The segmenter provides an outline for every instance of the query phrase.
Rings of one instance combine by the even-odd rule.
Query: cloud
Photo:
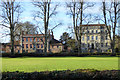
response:
[[[9,35],[5,36],[7,35],[5,34],[9,34],[9,29],[0,25],[0,43],[5,43],[9,42],[10,38]]]

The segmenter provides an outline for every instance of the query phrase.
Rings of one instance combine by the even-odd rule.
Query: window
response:
[[[101,36],[101,40],[104,40],[104,38],[105,37]]]
[[[106,43],[106,48],[108,45],[108,43]]]
[[[94,33],[94,30],[92,30],[92,33]]]
[[[103,33],[102,30],[101,33]]]
[[[84,40],[84,35],[82,38],[83,42]]]
[[[28,42],[28,38],[26,38],[26,42]]]
[[[87,40],[89,40],[89,36],[87,36]]]
[[[43,39],[39,39],[41,40],[42,43],[43,41]]]
[[[52,47],[53,48],[54,48],[53,44]]]
[[[32,38],[30,38],[30,42],[32,42]]]
[[[101,33],[104,33],[103,29],[102,31],[101,29]]]
[[[107,35],[106,37],[106,41],[108,39]]]
[[[89,31],[88,32],[89,34]]]
[[[35,43],[35,39],[34,37],[34,41]]]
[[[84,48],[85,44],[85,43],[82,44]]]
[[[34,43],[33,48],[34,50],[36,47]]]
[[[101,47],[103,47],[103,43],[101,43]]]
[[[18,53],[20,53],[20,50],[18,50]]]
[[[107,30],[105,30],[106,35],[107,34]]]
[[[100,29],[104,29],[104,26],[100,26]]]
[[[92,36],[92,40],[94,40],[94,36]]]
[[[26,50],[22,50],[23,54],[25,51]]]
[[[98,33],[98,30],[96,30],[96,33]]]
[[[43,48],[43,44],[41,44],[41,48]]]
[[[90,45],[88,42],[88,47],[89,49]]]
[[[22,44],[22,48],[24,48],[24,44]]]
[[[24,42],[24,38],[22,38],[22,42]]]
[[[96,40],[98,40],[98,36],[96,36]]]
[[[96,47],[98,47],[98,43],[96,43]]]
[[[37,38],[37,42],[39,42],[39,38]]]
[[[37,48],[39,48],[39,44],[37,44]]]
[[[30,44],[30,48],[32,48],[32,44]]]
[[[26,48],[28,48],[28,44],[26,44]]]

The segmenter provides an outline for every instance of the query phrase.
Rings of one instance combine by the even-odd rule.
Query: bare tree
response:
[[[43,0],[39,1],[33,0],[33,5],[35,5],[35,7],[36,7],[40,10],[36,12],[38,13],[34,13],[36,14],[35,17],[37,18],[41,18],[39,19],[43,20],[44,26],[45,40],[44,47],[44,51],[46,54],[47,50],[47,43],[48,31],[50,19],[51,17],[57,14],[56,10],[58,6],[57,3],[54,8],[51,4],[52,4],[52,1],[50,0]],[[60,25],[62,23],[60,23],[55,26],[55,27]],[[40,31],[41,31],[41,30],[40,29]]]
[[[37,34],[37,27],[33,24],[27,21],[27,22],[22,23],[18,23],[15,27],[16,30],[14,34],[15,36],[15,40],[19,40],[20,38],[20,36],[22,32],[26,32],[28,34]]]
[[[0,24],[1,25],[4,27],[9,28],[10,32],[10,34],[9,34],[11,38],[10,42],[11,40],[11,54],[14,54],[14,36],[15,38],[14,34],[15,30],[15,26],[18,22],[19,21],[19,17],[22,11],[21,12],[21,7],[19,2],[16,3],[15,0],[2,0],[1,9],[2,7],[2,15],[0,16],[2,19],[3,20]]]
[[[107,28],[110,40],[111,40],[111,46],[113,56],[115,52],[115,51],[114,47],[115,49],[115,39],[116,29],[118,26],[118,24],[117,24],[120,18],[119,12],[120,14],[120,8],[118,8],[120,5],[119,1],[118,0],[114,0],[109,2],[106,2],[105,0],[102,2],[103,6],[103,14],[104,18],[103,22],[104,22]]]
[[[91,14],[86,14],[86,16],[83,12],[89,7],[93,7],[95,5],[93,4],[84,4],[86,3],[82,0],[72,0],[72,2],[67,3],[67,7],[69,8],[69,13],[68,13],[71,17],[72,15],[73,23],[73,24],[75,36],[77,42],[78,52],[78,56],[81,52],[81,38],[84,31],[83,27],[81,25],[84,23],[82,22],[86,20],[85,19]],[[89,22],[88,20],[86,24],[89,24]]]

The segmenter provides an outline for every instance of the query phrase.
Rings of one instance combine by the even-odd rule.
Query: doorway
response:
[[[94,44],[92,42],[92,49],[94,49]]]

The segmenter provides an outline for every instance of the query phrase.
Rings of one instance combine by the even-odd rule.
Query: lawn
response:
[[[23,58],[2,58],[2,72],[5,71],[5,72],[8,71],[22,71],[27,72],[42,71],[51,70],[49,71],[56,70],[65,70],[70,69],[68,70],[83,69],[90,69],[105,70],[114,70],[112,69],[117,70],[118,68],[118,57],[25,57]]]

